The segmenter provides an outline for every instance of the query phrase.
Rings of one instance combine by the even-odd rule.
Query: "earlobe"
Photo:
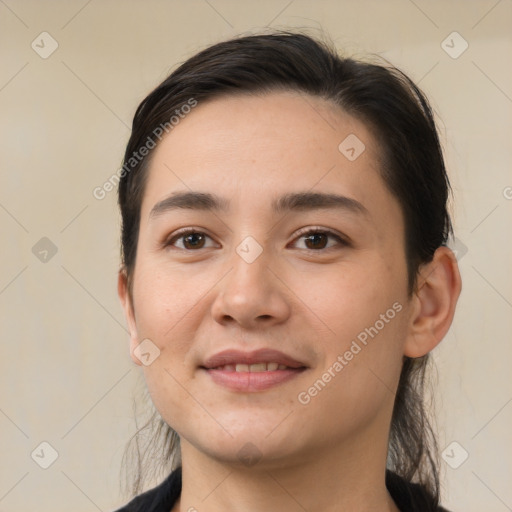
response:
[[[423,356],[435,348],[447,333],[453,320],[456,305],[461,289],[461,279],[456,258],[453,252],[448,248],[443,246],[437,249],[431,262],[422,266],[418,276],[418,286],[413,298],[413,305],[408,334],[404,349],[404,355],[414,358]]]
[[[134,350],[139,344],[134,312],[133,305],[129,290],[126,270],[123,266],[118,273],[118,295],[122,305],[130,334],[130,356],[135,363],[140,366],[142,363],[134,354]]]

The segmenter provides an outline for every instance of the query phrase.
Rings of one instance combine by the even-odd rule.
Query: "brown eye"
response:
[[[170,239],[165,243],[165,246],[176,246],[176,248],[181,249],[188,251],[192,251],[205,248],[206,239],[211,239],[208,235],[199,231],[191,229],[187,229],[176,234]],[[177,246],[175,245],[177,241],[182,241],[181,246]]]
[[[321,249],[325,248],[325,246],[328,240],[329,236],[324,233],[312,233],[306,237],[306,246],[310,249]]]
[[[317,252],[324,251],[328,251],[331,249],[335,249],[337,244],[338,248],[349,246],[349,243],[336,233],[326,229],[314,228],[315,229],[304,230],[296,240],[304,239],[305,243],[304,244],[306,250],[317,251]],[[336,243],[330,246],[327,246],[330,239],[334,239]]]
[[[185,248],[190,248],[194,249],[197,248],[201,248],[204,244],[204,235],[200,233],[191,233],[182,237],[183,239]]]

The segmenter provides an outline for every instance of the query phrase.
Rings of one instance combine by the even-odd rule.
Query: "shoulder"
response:
[[[159,485],[135,497],[127,504],[114,512],[167,512],[172,508],[179,497],[181,492],[181,466],[175,470]]]
[[[438,504],[434,497],[430,495],[424,487],[419,484],[409,482],[392,471],[386,470],[386,486],[389,492],[396,504],[402,512],[449,512]]]

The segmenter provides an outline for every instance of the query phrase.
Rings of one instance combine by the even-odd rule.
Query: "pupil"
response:
[[[197,238],[202,238],[202,235],[198,233],[194,233],[187,235],[185,238],[185,245],[190,245],[193,247],[197,247],[202,244],[200,239],[198,244],[197,242],[198,242]],[[191,239],[196,241],[194,242],[193,240],[190,244]]]
[[[314,233],[316,234],[312,234],[307,237],[308,240],[312,240],[314,238],[318,243],[318,237],[323,237],[324,239],[326,238],[325,234],[319,233]],[[318,246],[314,243],[313,242],[314,248],[318,248]]]

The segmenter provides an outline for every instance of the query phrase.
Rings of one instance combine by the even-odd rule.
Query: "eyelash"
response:
[[[350,245],[349,241],[331,230],[324,228],[314,227],[312,228],[305,228],[298,233],[295,239],[303,237],[306,235],[325,234],[329,237],[336,239],[340,247],[349,247]],[[168,247],[172,246],[174,242],[190,234],[201,234],[206,236],[211,239],[210,236],[198,229],[194,228],[184,228],[176,233],[164,243],[164,247]],[[304,249],[304,250],[317,253],[320,252],[326,252],[337,248],[335,247],[327,247],[329,248],[315,249]],[[188,252],[196,252],[193,250],[178,248],[177,249]]]

